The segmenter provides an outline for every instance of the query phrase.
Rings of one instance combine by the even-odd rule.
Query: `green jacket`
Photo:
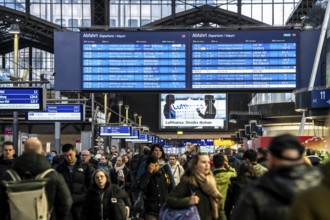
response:
[[[217,168],[213,171],[218,189],[222,195],[222,209],[224,209],[224,206],[226,199],[228,188],[231,182],[230,183],[230,178],[238,176],[237,175],[235,169],[231,167],[227,168]]]
[[[191,196],[193,192],[201,199],[197,205],[197,208],[199,212],[200,218],[203,220],[211,220],[213,219],[212,214],[212,209],[210,200],[207,194],[204,193],[200,188],[192,186],[187,182],[182,180],[170,193],[167,200],[167,205],[172,208],[178,208],[176,209],[185,208],[189,206],[190,195]]]
[[[263,175],[267,172],[268,172],[268,169],[260,164],[258,163],[254,164],[253,163],[253,168],[258,178],[259,177]]]

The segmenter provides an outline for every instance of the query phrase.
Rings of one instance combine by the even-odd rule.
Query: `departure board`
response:
[[[26,120],[30,121],[47,122],[53,121],[74,122],[82,122],[84,121],[85,113],[85,109],[83,104],[47,104],[46,107],[46,111],[42,112],[31,112],[31,111],[26,113]]]
[[[164,89],[183,90],[187,88],[186,84],[187,60],[187,46],[189,36],[184,32],[128,32],[81,32],[82,52],[82,89],[89,90],[102,90],[106,89],[115,90],[134,90],[138,89],[147,90],[160,90]]]
[[[101,126],[99,127],[100,135],[103,136],[127,136],[127,137],[131,136],[131,127],[129,126]]]
[[[296,76],[299,71],[298,64],[299,32],[292,30],[282,30],[262,31],[195,31],[191,32],[191,57],[192,89],[296,89]]]
[[[0,89],[0,110],[13,111],[18,111],[39,110],[44,110],[45,108],[45,97],[46,93],[45,93],[43,88],[4,88]]]

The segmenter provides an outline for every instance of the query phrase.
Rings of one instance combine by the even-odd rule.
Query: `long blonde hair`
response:
[[[198,162],[200,158],[200,156],[205,156],[203,155],[209,156],[208,154],[204,153],[196,153],[191,160],[188,165],[188,168],[184,173],[181,178],[181,181],[187,182],[192,185],[196,187],[198,186],[197,182],[195,178],[196,174],[198,171],[196,168]],[[210,170],[210,175],[213,175],[211,171]]]

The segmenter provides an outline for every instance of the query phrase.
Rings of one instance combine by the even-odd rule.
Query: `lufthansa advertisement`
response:
[[[226,121],[226,94],[172,94],[161,94],[161,101],[160,112],[161,124],[160,122],[161,129],[212,129],[225,129]]]

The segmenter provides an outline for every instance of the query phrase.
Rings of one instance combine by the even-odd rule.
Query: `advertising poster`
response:
[[[226,94],[161,94],[160,109],[160,116],[161,124],[160,122],[161,129],[225,129],[226,121],[226,108],[227,110]]]

